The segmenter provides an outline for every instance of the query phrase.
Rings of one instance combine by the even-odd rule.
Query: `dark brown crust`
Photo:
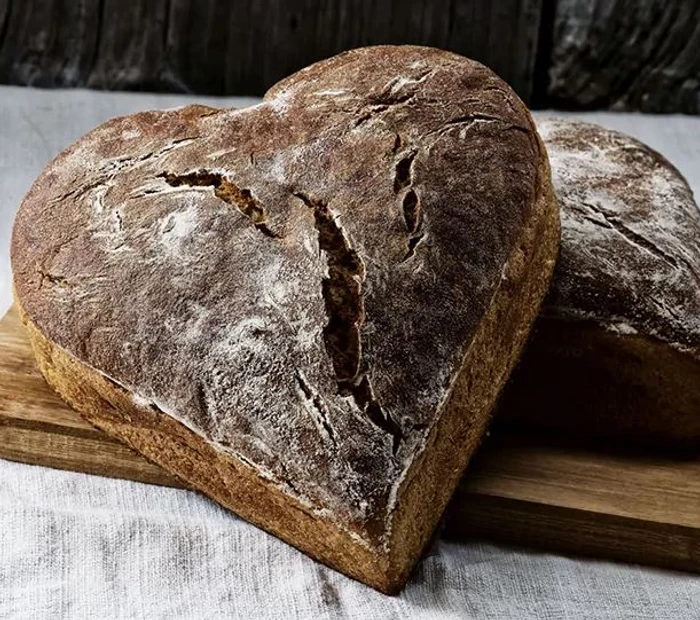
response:
[[[136,406],[128,392],[99,373],[76,360],[44,336],[16,301],[40,370],[47,381],[68,404],[81,413],[86,420],[109,435],[119,439],[182,480],[189,486],[202,492],[250,522],[274,534],[318,560],[381,591],[389,591],[397,587],[387,583],[386,561],[370,549],[353,542],[345,530],[341,530],[330,520],[319,519],[273,484],[264,480],[256,470],[218,450],[197,434],[167,415]]]
[[[428,448],[424,453],[424,462],[416,463],[406,478],[394,525],[391,564],[391,573],[398,584],[407,579],[415,558],[426,545],[466,467],[481,441],[491,419],[493,405],[517,362],[529,334],[529,327],[537,315],[539,303],[549,287],[560,237],[558,207],[552,193],[549,166],[545,160],[538,179],[538,194],[541,198],[537,201],[531,225],[527,225],[516,248],[508,261],[509,266],[489,312],[480,326],[471,348],[455,381],[443,415],[431,434]],[[502,365],[493,362],[499,359],[503,361]]]
[[[687,182],[678,170],[659,153],[627,135],[592,124],[556,119],[542,119],[538,125],[550,157],[554,188],[561,204],[562,242],[551,290],[542,312],[543,316],[571,321],[592,322],[623,335],[634,333],[654,337],[700,358],[700,212]]]
[[[577,443],[603,444],[615,450],[641,449],[668,452],[678,455],[697,454],[700,449],[700,362],[691,355],[682,352],[655,338],[638,335],[620,335],[590,323],[539,318],[519,368],[514,372],[499,409],[498,420],[505,428],[562,434]]]
[[[237,512],[339,570],[388,592],[401,586],[436,523],[487,420],[490,408],[518,353],[546,287],[556,251],[558,227],[546,158],[526,108],[496,76],[480,65],[454,55],[424,48],[381,47],[351,52],[310,67],[275,87],[262,105],[245,112],[194,110],[136,115],[107,123],[57,158],[32,188],[17,217],[12,248],[17,297],[34,332],[35,347],[48,381],[92,421]],[[178,259],[166,260],[152,237],[174,232]],[[455,438],[464,440],[469,449],[454,455]],[[122,291],[133,291],[140,301],[125,304]],[[64,221],[58,226],[51,210],[60,206]],[[112,404],[108,415],[99,413],[104,400]],[[120,256],[134,248],[136,262]],[[197,244],[190,226],[207,240]],[[202,324],[192,308],[206,310]],[[79,376],[69,370],[76,362],[83,368]],[[83,393],[95,388],[97,399]]]
[[[649,448],[697,453],[700,449],[700,213],[687,183],[679,171],[659,153],[627,135],[592,124],[545,118],[538,123],[551,160],[553,184],[562,208],[562,237],[561,252],[549,294],[517,371],[513,374],[498,413],[502,426],[559,433],[579,442],[610,443],[612,448]]]

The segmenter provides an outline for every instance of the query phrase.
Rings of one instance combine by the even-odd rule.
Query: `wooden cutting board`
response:
[[[700,572],[700,460],[670,460],[601,454],[547,443],[544,439],[493,437],[487,441],[463,481],[446,515],[446,534],[453,538],[479,537],[572,553]],[[178,480],[123,445],[90,426],[60,400],[46,384],[33,363],[31,349],[16,311],[11,310],[0,323],[0,457],[10,460],[170,486],[183,486]]]

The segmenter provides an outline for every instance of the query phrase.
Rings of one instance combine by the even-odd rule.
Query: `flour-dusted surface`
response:
[[[551,163],[553,182],[562,207],[562,245],[552,288],[543,315],[594,322],[623,335],[638,333],[654,337],[700,356],[700,213],[687,182],[674,166],[660,154],[627,135],[591,124],[551,118],[538,121],[538,129],[546,144]]]
[[[697,576],[621,564],[566,557],[473,541],[457,543],[439,540],[400,596],[388,598],[325,568],[195,493],[0,461],[0,617],[35,618],[154,617],[183,618],[302,619],[420,619],[539,620],[549,618],[696,620],[700,581]],[[0,151],[0,185],[5,199],[0,203],[0,311],[9,307],[11,296],[8,253],[12,217],[22,197],[50,157],[97,124],[115,115],[192,103],[192,97],[74,90],[36,90],[0,86],[0,131],[14,147]],[[592,113],[574,116],[637,136],[667,156],[687,178],[697,194],[700,188],[700,118],[628,114]],[[239,100],[203,100],[219,107],[246,105]]]
[[[308,69],[278,85],[261,105],[238,112],[194,107],[109,121],[58,157],[35,184],[19,213],[14,233],[13,262],[19,299],[32,320],[57,344],[133,393],[136,400],[177,419],[261,472],[315,511],[351,525],[390,519],[398,486],[436,420],[467,349],[501,279],[506,260],[534,204],[540,154],[529,114],[509,89],[491,71],[457,56],[419,49],[385,48],[384,55],[348,54]]]

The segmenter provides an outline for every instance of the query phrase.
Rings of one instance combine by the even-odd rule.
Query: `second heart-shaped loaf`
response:
[[[11,245],[15,289],[41,368],[49,383],[93,424],[125,442],[219,502],[327,564],[388,593],[400,588],[429,538],[469,458],[485,430],[495,400],[521,350],[551,276],[558,243],[558,214],[551,188],[547,158],[527,109],[506,84],[482,65],[450,53],[419,47],[378,47],[352,51],[304,69],[274,87],[258,107],[223,111],[198,106],[121,117],[100,126],[57,157],[36,181],[18,212]]]

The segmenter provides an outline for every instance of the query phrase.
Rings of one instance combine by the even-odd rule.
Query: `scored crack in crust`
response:
[[[365,313],[361,288],[365,275],[365,266],[356,251],[350,247],[347,239],[335,220],[335,216],[324,202],[310,198],[302,193],[295,193],[314,213],[315,226],[319,234],[319,248],[327,255],[328,277],[323,279],[322,293],[329,322],[324,328],[324,338],[327,351],[333,363],[338,385],[338,394],[352,397],[359,410],[366,413],[374,424],[392,437],[392,451],[395,456],[403,436],[401,428],[391,416],[383,411],[373,392],[366,370],[367,362],[362,360],[362,345],[360,335]]]
[[[527,110],[502,81],[479,64],[446,52],[417,47],[379,47],[351,52],[307,68],[275,86],[260,105],[241,111],[217,111],[196,106],[173,111],[143,113],[107,122],[60,155],[39,178],[20,208],[13,235],[12,256],[17,297],[28,323],[42,371],[63,396],[92,421],[242,515],[332,566],[386,591],[400,587],[435,526],[460,473],[483,432],[492,404],[520,349],[547,285],[557,247],[558,222],[546,158]]]
[[[160,175],[171,187],[178,187],[184,185],[192,187],[213,187],[215,196],[225,202],[238,208],[245,216],[249,218],[256,228],[265,235],[273,238],[278,236],[267,227],[267,216],[265,208],[252,195],[251,191],[247,189],[242,189],[238,187],[223,175],[200,170],[199,171],[183,175],[177,175],[166,173]]]

